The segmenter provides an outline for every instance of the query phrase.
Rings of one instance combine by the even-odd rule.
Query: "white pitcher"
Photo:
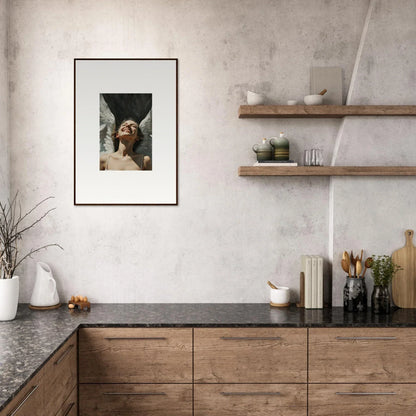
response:
[[[35,284],[30,302],[30,305],[38,307],[42,307],[53,306],[59,304],[59,299],[58,294],[56,288],[56,283],[53,277],[52,272],[49,266],[45,263],[41,262],[37,262],[36,267],[36,279]]]

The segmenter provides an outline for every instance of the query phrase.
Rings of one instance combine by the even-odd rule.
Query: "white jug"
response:
[[[41,262],[37,262],[36,269],[36,279],[35,284],[30,302],[30,306],[40,307],[44,307],[53,306],[59,304],[59,299],[56,288],[56,283],[53,277],[52,272],[49,266],[45,263]]]

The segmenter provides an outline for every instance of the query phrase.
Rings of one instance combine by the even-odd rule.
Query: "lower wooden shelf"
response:
[[[318,166],[299,166],[295,167],[273,166],[240,166],[238,170],[238,175],[241,176],[416,176],[416,166]]]

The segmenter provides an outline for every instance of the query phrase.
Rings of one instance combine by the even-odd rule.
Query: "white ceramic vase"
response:
[[[19,277],[15,276],[10,279],[0,279],[0,321],[6,321],[13,320],[16,316],[18,303],[19,293]]]
[[[41,262],[37,262],[36,267],[36,279],[32,295],[30,301],[30,306],[41,307],[47,307],[54,306],[59,304],[59,297],[57,293],[56,287],[56,283],[53,277],[52,271],[48,264]]]

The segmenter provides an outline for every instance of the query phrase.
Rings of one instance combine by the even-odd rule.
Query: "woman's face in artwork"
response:
[[[126,120],[124,121],[123,121],[119,128],[117,133],[117,137],[121,140],[137,140],[138,134],[138,125],[135,121],[131,120]]]

